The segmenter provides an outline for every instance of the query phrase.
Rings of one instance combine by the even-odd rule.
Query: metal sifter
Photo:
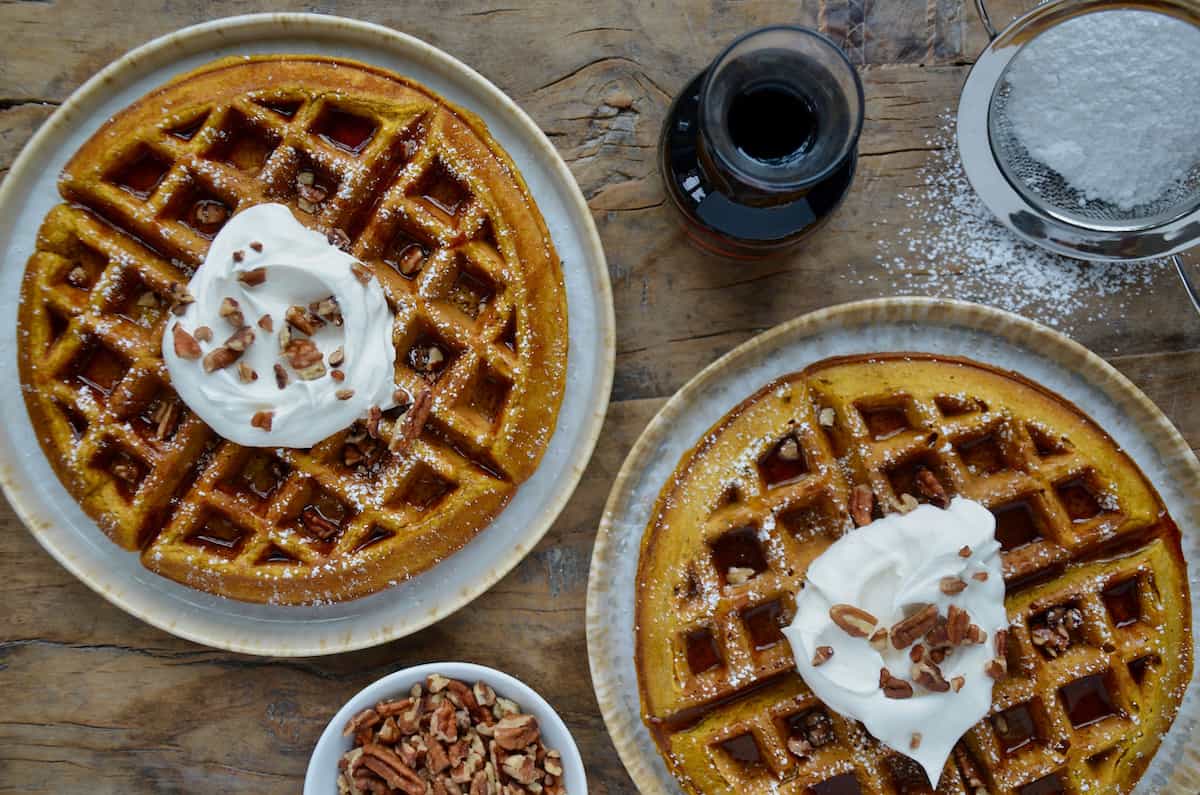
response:
[[[1115,0],[1055,0],[1039,6],[998,32],[989,18],[985,0],[976,0],[977,9],[991,40],[970,71],[960,99],[957,120],[958,143],[965,172],[982,201],[1010,229],[1025,240],[1065,256],[1093,260],[1138,260],[1171,255],[1193,303],[1200,312],[1200,294],[1177,253],[1200,243],[1200,162],[1155,199],[1128,208],[1085,196],[1055,172],[1030,155],[1017,136],[1010,112],[1009,70],[1025,45],[1053,28],[1080,15],[1113,10],[1138,10],[1166,14],[1200,27],[1200,4],[1192,0],[1143,0],[1134,3]]]

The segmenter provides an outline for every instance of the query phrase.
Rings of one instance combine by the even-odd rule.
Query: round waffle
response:
[[[68,490],[116,543],[140,553],[148,568],[196,588],[244,600],[296,604],[357,598],[419,573],[454,553],[502,510],[519,484],[534,472],[553,432],[564,386],[567,349],[566,306],[561,269],[547,229],[519,174],[480,120],[422,87],[387,71],[344,59],[291,55],[224,59],[182,76],[118,114],[85,143],[65,169],[59,188],[67,202],[48,213],[25,271],[19,317],[19,371],[29,413],[48,459]],[[287,203],[302,222],[327,234],[375,271],[397,320],[393,329],[395,382],[413,396],[429,388],[433,405],[422,433],[404,453],[393,453],[361,423],[306,450],[248,450],[218,437],[177,400],[158,347],[174,289],[188,281],[224,220],[243,208],[267,201]],[[434,347],[444,355],[435,372],[419,354]]]
[[[680,785],[690,793],[905,793],[930,791],[921,769],[818,701],[797,675],[783,634],[808,564],[853,525],[850,499],[857,485],[870,487],[874,516],[931,498],[917,473],[927,469],[947,492],[980,501],[995,513],[1007,588],[1008,674],[994,687],[992,712],[964,736],[942,773],[938,793],[1128,792],[1134,786],[1174,718],[1191,672],[1190,599],[1178,531],[1152,485],[1106,433],[1070,403],[1020,376],[962,359],[916,353],[832,358],[767,385],[723,417],[682,459],[660,494],[642,542],[637,575],[636,658],[643,718]]]

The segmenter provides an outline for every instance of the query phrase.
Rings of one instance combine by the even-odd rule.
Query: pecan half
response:
[[[398,431],[394,432],[389,443],[389,449],[393,452],[403,455],[407,454],[412,444],[420,435],[427,421],[432,409],[432,393],[428,387],[421,389],[411,405],[400,420]]]
[[[924,636],[936,625],[938,613],[936,605],[928,604],[913,614],[892,626],[890,633],[891,642],[894,648],[898,650],[905,649]]]
[[[877,618],[865,610],[849,604],[834,604],[829,611],[829,616],[834,623],[851,637],[866,638],[871,635],[878,623]]]
[[[195,360],[201,358],[202,352],[199,344],[193,336],[181,327],[180,323],[175,323],[172,330],[174,350],[175,354],[183,359],[190,360]]]
[[[265,267],[258,267],[247,271],[240,272],[237,277],[239,282],[248,287],[253,287],[261,285],[266,281],[267,275],[267,271]]]
[[[954,646],[961,645],[966,638],[970,622],[969,613],[955,605],[950,605],[947,612],[947,620],[946,629],[948,642]]]
[[[886,668],[881,668],[880,675],[880,687],[883,691],[886,697],[894,699],[903,699],[910,698],[913,694],[913,689],[910,683],[900,678],[896,677]]]
[[[949,499],[945,490],[938,478],[927,467],[920,467],[915,473],[915,483],[918,491],[933,504],[940,508],[946,508],[949,504]]]
[[[851,493],[849,507],[852,518],[856,526],[864,526],[870,524],[874,505],[874,495],[870,487],[864,484],[857,484]]]

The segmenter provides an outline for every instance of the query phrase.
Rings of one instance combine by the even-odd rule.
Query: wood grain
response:
[[[973,56],[987,41],[968,0],[922,0],[723,3],[607,0],[577,5],[541,0],[492,6],[478,2],[319,2],[273,5],[358,17],[403,29],[463,59],[498,84],[530,112],[568,161],[592,207],[609,259],[619,328],[614,400],[594,459],[564,513],[534,553],[478,601],[422,634],[378,648],[331,658],[286,661],[227,654],[182,641],[125,615],[74,580],[45,554],[5,505],[0,505],[0,689],[0,792],[297,792],[313,744],[328,717],[357,689],[398,667],[438,659],[461,659],[491,664],[537,684],[571,726],[586,758],[592,792],[605,795],[633,790],[607,738],[591,691],[584,634],[584,597],[592,541],[604,500],[626,452],[662,401],[711,360],[760,331],[818,306],[894,293],[898,288],[876,259],[879,240],[898,240],[915,216],[900,195],[917,186],[939,115],[953,108]],[[861,67],[868,98],[859,174],[851,195],[828,227],[799,252],[767,263],[733,266],[687,247],[664,200],[653,156],[658,134],[670,97],[730,39],[750,27],[779,22],[816,25],[836,39]],[[74,88],[121,53],[160,34],[218,16],[268,9],[263,2],[208,3],[162,0],[133,9],[110,0],[0,3],[0,26],[10,43],[0,53],[0,177],[7,171],[24,142]],[[1200,323],[1165,268],[1115,313],[1112,296],[1096,296],[1074,324],[1074,337],[1113,362],[1163,408],[1194,447],[1200,446]],[[1030,3],[1001,0],[989,4],[1001,24]]]

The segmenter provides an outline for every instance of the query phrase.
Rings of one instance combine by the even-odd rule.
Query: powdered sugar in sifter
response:
[[[1022,67],[1022,54],[1034,40],[1051,33],[1040,45],[1054,44],[1066,51],[1079,44],[1067,35],[1083,16],[1101,12],[1132,11],[1164,15],[1172,19],[1155,21],[1194,26],[1200,38],[1200,4],[1192,0],[1142,0],[1136,3],[1113,0],[1055,0],[1031,10],[998,33],[991,23],[984,0],[975,3],[992,40],[970,71],[960,99],[957,121],[958,143],[966,175],[983,202],[1008,227],[1021,238],[1065,256],[1093,260],[1137,260],[1176,255],[1200,242],[1200,160],[1187,155],[1176,176],[1166,180],[1152,194],[1119,186],[1100,194],[1083,190],[1045,163],[1046,157],[1031,155],[1020,125],[1029,118],[1028,108],[1014,100],[1012,86]],[[1180,257],[1173,258],[1194,305],[1200,312],[1200,295]],[[1200,105],[1200,85],[1192,74],[1187,81],[1171,88]],[[1129,145],[1156,145],[1132,140]],[[1059,108],[1047,108],[1050,118]],[[1052,75],[1045,84],[1055,86]]]

